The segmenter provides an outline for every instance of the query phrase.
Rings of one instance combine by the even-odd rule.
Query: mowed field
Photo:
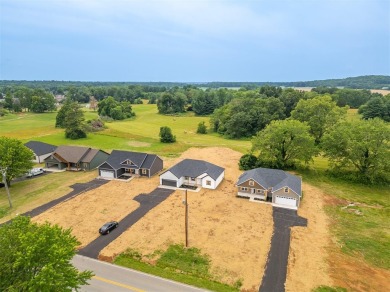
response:
[[[55,119],[56,113],[46,113],[42,114],[26,113],[15,115],[9,115],[0,119],[0,136],[14,137],[22,140],[26,142],[32,139],[56,145],[81,145],[98,148],[108,151],[115,149],[141,151],[147,151],[166,156],[176,156],[191,147],[204,147],[217,145],[230,148],[238,151],[244,153],[250,149],[251,145],[250,140],[231,140],[225,139],[214,133],[203,135],[196,134],[197,127],[200,122],[205,121],[209,126],[209,117],[195,117],[192,113],[188,113],[178,116],[168,116],[157,114],[157,105],[144,104],[140,105],[133,105],[133,109],[136,114],[135,118],[129,120],[106,123],[107,129],[97,133],[90,133],[87,138],[78,140],[69,140],[64,138],[64,130],[55,128]],[[177,139],[177,143],[171,144],[164,144],[159,142],[159,131],[161,126],[170,126]],[[97,118],[97,112],[95,112],[85,109],[85,120]]]
[[[118,149],[151,152],[163,156],[165,169],[184,157],[205,159],[226,168],[226,179],[216,191],[204,191],[189,194],[190,220],[190,246],[198,247],[212,259],[212,272],[218,280],[231,284],[239,279],[243,279],[243,288],[251,288],[260,284],[272,232],[272,215],[270,206],[235,198],[234,184],[240,173],[237,166],[239,157],[251,148],[250,140],[228,140],[214,133],[205,135],[195,134],[198,122],[205,121],[207,125],[210,117],[195,117],[191,113],[180,116],[165,116],[157,114],[156,105],[133,105],[137,116],[133,119],[117,122],[107,123],[107,129],[95,134],[91,134],[85,139],[74,141],[64,139],[63,130],[54,128],[55,113],[9,115],[0,119],[0,136],[16,137],[24,141],[35,140],[56,144],[81,145],[99,148],[108,151]],[[308,228],[294,227],[292,233],[286,287],[286,291],[310,291],[319,285],[340,286],[352,291],[385,291],[390,277],[389,266],[390,221],[388,216],[390,192],[386,186],[364,186],[327,177],[324,173],[328,165],[327,160],[322,157],[316,157],[310,171],[302,171],[304,198],[298,214],[308,219]],[[35,218],[37,222],[49,221],[71,229],[83,246],[98,236],[97,230],[109,215],[111,220],[119,220],[139,206],[132,198],[140,193],[147,193],[158,185],[158,177],[150,179],[138,178],[128,183],[114,181],[65,202]],[[175,192],[103,251],[100,256],[107,260],[128,248],[138,250],[146,256],[158,250],[163,250],[171,244],[184,242],[184,211],[181,192]],[[67,172],[52,174],[12,184],[11,192],[15,208],[9,210],[4,188],[0,188],[0,223],[12,217],[65,194],[71,190],[70,185],[91,180],[97,176],[97,171],[83,173]],[[159,126],[170,126],[177,137],[178,143],[166,145],[158,141]],[[85,110],[86,119],[97,118],[96,112]],[[357,119],[356,110],[348,112],[348,119]],[[357,207],[345,208],[350,202],[355,202]]]

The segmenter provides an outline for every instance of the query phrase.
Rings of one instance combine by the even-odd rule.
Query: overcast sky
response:
[[[363,75],[390,75],[390,0],[220,0],[68,0],[0,0],[0,79],[15,80],[129,81],[180,81],[184,82],[209,81],[297,81],[349,77]]]

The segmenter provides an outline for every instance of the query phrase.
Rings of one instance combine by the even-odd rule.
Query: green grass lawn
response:
[[[390,191],[387,185],[366,185],[349,182],[326,175],[320,162],[320,167],[311,171],[306,171],[302,172],[303,180],[323,190],[328,194],[341,200],[325,208],[332,221],[331,228],[333,232],[336,236],[340,244],[342,252],[350,255],[354,257],[362,258],[372,265],[390,270]],[[353,202],[355,206],[346,207],[348,204]]]
[[[91,172],[67,172],[53,173],[43,176],[39,176],[19,182],[14,182],[11,184],[10,191],[13,207],[14,208],[10,209],[5,188],[0,188],[0,223],[6,221],[14,216],[25,212],[64,195],[72,190],[69,186],[77,183],[90,181],[97,176],[96,170]]]
[[[151,274],[191,285],[213,291],[228,292],[238,291],[241,284],[240,280],[237,281],[235,287],[234,287],[215,281],[209,271],[210,267],[210,263],[207,255],[203,255],[199,249],[193,248],[185,248],[181,245],[172,245],[164,252],[157,251],[152,255],[147,255],[143,257],[157,257],[155,265],[147,263],[142,260],[143,256],[139,253],[137,251],[129,250],[121,254],[115,258],[114,263],[119,265],[138,270]]]
[[[107,129],[97,133],[90,133],[87,138],[78,140],[70,140],[64,138],[64,130],[54,128],[56,112],[50,113],[36,114],[32,113],[12,114],[0,118],[0,135],[4,136],[17,138],[26,142],[32,139],[57,145],[65,144],[70,145],[81,145],[99,148],[108,151],[115,149],[142,151],[147,151],[166,156],[176,156],[191,147],[204,147],[211,146],[228,147],[243,153],[247,152],[251,146],[250,140],[235,140],[225,139],[214,132],[206,135],[196,134],[198,122],[205,121],[208,126],[209,121],[209,117],[197,117],[190,113],[177,116],[167,116],[157,114],[157,105],[142,104],[133,106],[136,117],[128,120],[111,122],[106,123]],[[170,144],[164,144],[159,141],[159,130],[161,126],[170,126],[178,142]],[[85,116],[86,120],[96,118],[98,113],[85,109]]]

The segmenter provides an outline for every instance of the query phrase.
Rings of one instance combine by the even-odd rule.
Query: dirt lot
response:
[[[328,253],[331,240],[329,229],[329,223],[328,218],[323,209],[324,203],[323,199],[325,195],[320,189],[304,183],[303,184],[304,199],[301,204],[298,213],[301,216],[308,219],[308,225],[306,228],[298,227],[292,227],[291,236],[288,270],[286,284],[286,291],[310,291],[314,288],[320,285],[325,285],[332,286],[333,282],[329,275]]]
[[[244,289],[259,285],[262,277],[267,256],[270,246],[273,225],[272,218],[272,208],[268,205],[253,203],[246,200],[235,198],[234,185],[240,173],[237,166],[241,154],[226,148],[214,148],[196,149],[192,148],[187,151],[178,159],[168,161],[166,164],[172,165],[183,158],[203,159],[221,166],[225,168],[225,179],[216,190],[202,190],[198,193],[188,192],[189,210],[189,246],[198,248],[209,255],[212,262],[212,272],[218,280],[229,283],[233,283],[239,279],[243,279]],[[177,191],[165,201],[150,212],[141,220],[100,253],[102,258],[111,257],[130,247],[146,254],[150,254],[157,250],[165,250],[171,243],[184,243],[184,207],[182,203],[184,191]]]
[[[198,248],[209,255],[212,262],[212,272],[219,281],[233,283],[239,279],[243,279],[243,288],[247,289],[258,286],[263,275],[273,229],[271,206],[236,198],[234,184],[240,174],[237,164],[241,154],[230,149],[215,147],[211,148],[192,148],[182,154],[180,158],[164,158],[165,169],[184,158],[204,159],[225,168],[225,179],[216,190],[202,190],[198,192],[189,192],[189,246]],[[388,271],[376,269],[340,253],[336,241],[329,232],[330,222],[323,209],[327,196],[321,189],[303,183],[304,199],[298,212],[299,215],[308,219],[308,228],[296,227],[292,228],[291,244],[286,285],[286,291],[308,291],[320,285],[338,286],[347,287],[353,291],[381,291],[386,285],[389,275]],[[108,220],[120,220],[138,207],[138,203],[132,200],[138,193],[150,193],[158,184],[160,179],[156,176],[152,178],[137,178],[129,182],[112,181],[97,189],[88,192],[61,204],[33,219],[39,222],[47,220],[65,227],[71,227],[83,246],[98,236],[97,229]],[[176,191],[168,199],[151,211],[142,219],[101,252],[100,258],[108,260],[130,247],[146,255],[151,254],[157,250],[165,250],[171,243],[184,243],[184,207],[182,203],[184,191]]]
[[[48,221],[59,225],[65,228],[72,228],[74,234],[81,243],[80,248],[84,246],[99,236],[98,230],[105,222],[113,220],[119,221],[129,213],[136,209],[140,204],[132,198],[141,193],[149,192],[154,189],[154,186],[149,184],[149,181],[145,178],[136,178],[129,182],[112,181],[96,189],[84,193],[70,200],[64,202],[33,218],[33,221],[38,222]]]

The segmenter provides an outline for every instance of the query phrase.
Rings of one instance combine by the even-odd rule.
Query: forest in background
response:
[[[0,80],[0,87],[7,86],[17,86],[38,87],[53,91],[53,89],[57,88],[73,86],[119,86],[138,85],[156,87],[166,87],[168,88],[176,86],[195,85],[198,87],[214,88],[227,87],[225,88],[240,87],[255,88],[260,86],[269,85],[273,86],[292,87],[342,87],[358,89],[385,89],[390,88],[390,76],[380,75],[369,75],[365,76],[350,77],[341,79],[332,79],[308,81],[282,82],[210,82],[138,82],[98,82],[76,81],[37,81],[15,80]]]

